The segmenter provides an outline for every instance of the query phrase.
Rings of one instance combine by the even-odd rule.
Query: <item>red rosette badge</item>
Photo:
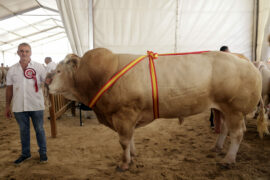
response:
[[[24,75],[27,79],[33,79],[35,82],[35,91],[38,92],[38,89],[36,75],[36,71],[32,68],[27,68],[26,70],[25,68]]]

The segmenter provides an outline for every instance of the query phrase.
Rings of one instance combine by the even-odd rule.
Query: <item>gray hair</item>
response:
[[[22,43],[18,45],[18,50],[20,46],[28,46],[31,50],[31,48],[30,44],[23,42],[25,43]]]

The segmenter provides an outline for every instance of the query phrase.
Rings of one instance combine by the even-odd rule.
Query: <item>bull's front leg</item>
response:
[[[117,167],[118,172],[119,171],[124,171],[129,169],[129,166],[132,160],[132,156],[135,156],[135,148],[133,138],[133,133],[135,128],[137,113],[131,109],[125,109],[125,111],[122,111],[115,114],[112,118],[114,126],[119,135],[119,141],[121,146],[123,150],[123,154],[122,161],[121,165]]]
[[[119,135],[119,141],[121,146],[123,150],[122,164],[118,167],[117,168],[118,171],[124,171],[129,169],[129,165],[131,162],[131,155],[130,151],[131,147],[131,139],[128,138],[124,136]]]

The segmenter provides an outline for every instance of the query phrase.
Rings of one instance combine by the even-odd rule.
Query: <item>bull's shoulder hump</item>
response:
[[[108,50],[110,49],[102,48],[96,48],[91,50],[90,50],[85,53],[84,56],[91,56],[104,55],[113,54],[112,51]]]

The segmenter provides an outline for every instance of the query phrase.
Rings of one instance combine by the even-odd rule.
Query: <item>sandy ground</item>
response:
[[[32,158],[24,163],[18,166],[13,165],[13,161],[20,155],[20,149],[19,130],[15,119],[7,119],[4,117],[5,93],[5,89],[1,87],[0,92],[0,179],[66,179],[122,179],[173,179],[177,180],[196,179],[231,179],[252,180],[256,179],[265,180],[270,180],[270,136],[266,136],[263,140],[260,140],[256,131],[255,120],[251,119],[247,119],[247,131],[238,153],[237,162],[234,167],[227,169],[222,168],[218,164],[225,155],[228,147],[229,139],[227,139],[223,152],[218,154],[210,151],[215,142],[217,135],[210,129],[208,120],[209,116],[209,111],[186,119],[180,127],[177,119],[159,119],[148,125],[135,131],[135,143],[137,150],[137,155],[133,164],[131,165],[130,170],[122,173],[115,171],[115,168],[120,161],[122,151],[118,142],[118,138],[117,134],[108,128],[98,123],[96,119],[84,119],[84,126],[80,127],[78,112],[76,117],[72,117],[70,111],[66,112],[57,122],[58,134],[57,138],[51,138],[50,122],[46,119],[44,124],[47,138],[48,156],[49,160],[47,164],[39,164],[39,155],[33,127],[31,125],[31,148]],[[46,110],[46,118],[48,115],[48,110]]]

